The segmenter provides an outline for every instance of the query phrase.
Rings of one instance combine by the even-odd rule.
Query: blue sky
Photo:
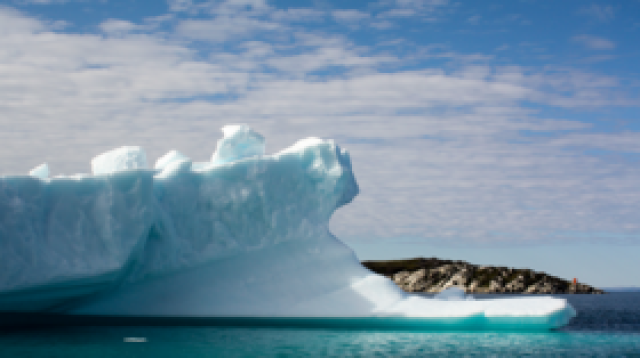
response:
[[[640,1],[480,1],[418,0],[344,1],[183,0],[157,1],[2,0],[0,8],[0,140],[6,149],[0,152],[1,175],[23,173],[46,160],[56,175],[89,171],[90,158],[113,147],[132,144],[144,146],[151,160],[174,148],[197,160],[209,159],[224,123],[247,123],[266,136],[268,152],[275,152],[307,136],[332,138],[350,151],[362,193],[352,204],[338,211],[330,224],[334,233],[352,246],[361,258],[394,258],[410,256],[435,256],[538,269],[604,286],[640,285],[640,277],[619,277],[620,269],[639,272],[640,234],[640,125],[640,48]]]

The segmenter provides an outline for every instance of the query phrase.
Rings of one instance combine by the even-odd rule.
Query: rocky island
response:
[[[602,294],[606,292],[586,284],[566,280],[544,273],[526,269],[474,265],[463,261],[442,260],[435,258],[415,258],[404,260],[378,261],[363,261],[363,265],[372,271],[390,278],[401,288],[407,292],[415,292],[436,293],[453,286],[463,289],[468,293],[513,293],[536,294]]]

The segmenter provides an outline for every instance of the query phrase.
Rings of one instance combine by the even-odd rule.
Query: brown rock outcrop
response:
[[[538,272],[528,269],[519,269],[503,267],[481,266],[475,265],[462,261],[441,260],[436,258],[418,258],[406,260],[380,261],[364,261],[362,265],[377,273],[389,277],[406,292],[421,292],[436,293],[453,286],[463,289],[468,293],[515,293],[538,294],[572,294],[576,293],[591,294],[602,294],[604,291],[582,283],[572,284],[574,283],[542,272]]]

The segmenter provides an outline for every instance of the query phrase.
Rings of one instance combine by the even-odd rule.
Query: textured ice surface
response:
[[[49,170],[48,165],[45,163],[36,167],[29,172],[29,175],[38,178],[43,179],[47,179],[49,176]]]
[[[169,164],[176,161],[186,161],[190,160],[188,157],[179,152],[175,150],[172,150],[157,160],[155,164],[155,169],[159,169],[161,170],[167,166]]]
[[[248,125],[241,124],[239,125],[227,125],[222,128],[224,138],[218,141],[216,150],[211,159],[212,163],[225,163],[239,160],[245,158],[264,155],[265,149],[265,144],[264,137],[247,126]]]
[[[134,146],[124,146],[99,155],[92,160],[92,171],[94,175],[104,174],[108,174],[129,169],[144,169],[148,168],[145,151],[140,147]]]
[[[138,147],[125,147],[104,154],[94,160],[94,172],[112,174],[43,180],[23,177],[0,177],[0,311],[56,312],[65,314],[164,317],[347,318],[441,327],[547,329],[564,325],[575,313],[565,300],[546,298],[488,300],[466,300],[464,294],[452,288],[433,299],[404,293],[390,280],[369,271],[361,265],[351,250],[329,232],[328,223],[334,211],[359,194],[348,152],[330,141],[313,138],[305,139],[274,155],[263,155],[264,141],[258,134],[243,126],[228,127],[217,149],[225,163],[194,164],[184,158],[166,161],[160,170],[133,169],[147,166],[144,152]]]

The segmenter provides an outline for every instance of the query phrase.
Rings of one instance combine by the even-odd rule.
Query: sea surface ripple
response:
[[[320,356],[351,357],[498,356],[640,356],[640,293],[613,293],[604,295],[557,295],[567,298],[578,312],[578,316],[564,329],[548,332],[446,332],[366,329],[261,327],[154,326],[126,327],[38,327],[0,330],[0,357],[9,357],[179,357],[316,357]],[[479,295],[478,299],[501,296],[497,295]]]

